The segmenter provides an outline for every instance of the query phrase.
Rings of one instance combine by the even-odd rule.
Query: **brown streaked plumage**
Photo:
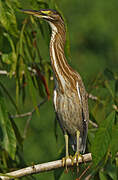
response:
[[[21,10],[24,12],[46,20],[50,25],[52,30],[52,34],[50,42],[50,54],[51,62],[54,74],[55,83],[54,96],[54,106],[57,117],[58,120],[63,132],[65,136],[66,144],[66,156],[68,156],[68,136],[73,149],[75,151],[84,153],[85,152],[88,127],[89,114],[88,109],[88,100],[86,91],[81,78],[79,74],[71,68],[67,62],[66,58],[64,54],[64,49],[66,37],[66,32],[64,22],[60,14],[56,11],[48,9],[44,9],[44,10],[37,11],[31,10]]]

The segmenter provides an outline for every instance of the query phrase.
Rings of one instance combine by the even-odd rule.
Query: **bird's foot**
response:
[[[72,163],[73,166],[73,157],[70,155],[67,156],[62,158],[62,163],[64,168],[65,165],[66,171],[67,173],[68,171],[67,164],[67,160],[70,159]]]
[[[79,153],[77,151],[73,157],[73,164],[76,160],[77,172],[78,174],[79,170],[79,159],[81,158],[83,163],[84,159],[82,155]]]

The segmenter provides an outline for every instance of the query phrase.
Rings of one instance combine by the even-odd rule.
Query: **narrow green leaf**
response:
[[[11,46],[13,52],[15,52],[15,46],[13,42],[13,40],[8,33],[4,33],[4,35],[8,40]]]
[[[113,162],[109,160],[105,168],[105,172],[107,175],[108,179],[117,180],[118,179],[117,176],[117,168],[115,164],[113,163],[111,163]]]
[[[26,43],[25,41],[24,34],[25,27],[27,23],[27,19],[25,19],[20,32],[19,44],[19,48],[18,51],[19,49],[19,54],[23,54],[21,55],[25,54],[23,53],[24,51],[23,50],[24,46],[23,48],[23,42]]]
[[[112,156],[112,161],[114,159],[116,154],[118,151],[118,124],[116,125],[114,125],[112,129],[112,137],[110,145],[111,152]]]
[[[11,117],[10,119],[11,123],[14,130],[14,131],[17,141],[20,146],[21,148],[23,144],[23,137],[22,137],[18,128],[15,122]]]
[[[37,99],[36,90],[34,86],[33,81],[31,77],[31,75],[27,70],[27,77],[28,81],[27,79],[29,91],[31,98],[32,101],[34,106],[36,109],[37,114],[39,114],[39,110],[37,106]],[[33,77],[35,81],[36,83],[36,81],[35,77]]]
[[[18,36],[17,22],[16,19],[13,8],[9,2],[10,1],[2,1],[0,0],[0,22],[4,28],[8,31],[14,36]]]
[[[28,64],[28,61],[31,62],[33,61],[32,51],[31,50],[32,46],[30,45],[32,45],[32,41],[31,41],[30,37],[26,31],[25,32],[24,46],[24,50],[23,48],[25,54],[25,58],[23,58],[27,60],[27,62]]]
[[[8,40],[11,46],[12,50],[13,51],[9,54],[9,58],[11,58],[7,61],[11,60],[11,65],[10,76],[12,76],[14,72],[16,72],[17,58],[17,56],[14,43],[12,39],[8,33],[4,33],[4,35]]]
[[[14,160],[15,159],[16,147],[16,139],[13,128],[12,127],[11,123],[9,119],[8,114],[6,110],[6,105],[5,107],[4,99],[0,93],[0,124],[3,135],[2,144],[3,147],[2,148],[6,150],[11,158]]]
[[[9,98],[9,100],[10,100],[12,104],[15,108],[18,114],[18,111],[19,113],[18,108],[14,100],[9,92],[4,85],[0,82],[0,86],[1,86],[4,92],[5,93],[6,93]]]
[[[112,165],[115,167],[112,167],[108,173],[111,179],[114,180],[118,180],[117,175],[117,169],[115,165]]]
[[[94,141],[92,145],[92,153],[94,165],[97,165],[102,159],[105,155],[107,153],[108,149],[111,139],[112,130],[112,126],[115,120],[115,112],[111,112],[109,116],[104,120],[103,121],[100,126],[100,127],[97,132],[96,132]]]
[[[3,54],[2,54],[1,58],[2,56],[2,61],[7,64],[11,64],[12,60],[11,62],[12,53],[6,54],[7,53]]]

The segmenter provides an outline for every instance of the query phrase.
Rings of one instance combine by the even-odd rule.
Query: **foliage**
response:
[[[26,9],[57,8],[63,14],[73,12],[73,15],[66,19],[73,20],[74,25],[70,27],[77,38],[74,38],[70,35],[73,44],[76,44],[76,48],[72,45],[72,55],[74,51],[77,60],[72,62],[73,68],[76,63],[76,68],[80,72],[85,82],[88,92],[98,97],[96,101],[89,99],[90,119],[98,125],[98,129],[89,124],[89,128],[87,146],[86,152],[92,152],[93,162],[87,173],[81,178],[85,179],[86,176],[90,175],[91,179],[97,179],[101,180],[108,179],[114,180],[118,179],[118,131],[118,74],[117,70],[118,60],[118,55],[117,51],[118,43],[118,32],[114,30],[118,28],[116,16],[116,8],[118,4],[113,0],[107,2],[107,6],[102,0],[98,2],[86,2],[78,1],[75,8],[74,2],[70,0],[68,8],[67,7],[66,1],[62,1],[61,7],[61,11],[54,0],[42,1],[38,0],[34,1],[30,0],[26,2],[22,0],[0,0],[0,81],[0,171],[3,173],[24,167],[32,162],[47,161],[62,157],[63,151],[61,150],[63,142],[63,137],[58,127],[54,125],[52,119],[54,116],[51,100],[46,103],[39,112],[38,104],[43,100],[48,99],[52,99],[53,85],[53,75],[50,62],[48,49],[50,37],[50,29],[47,23],[30,16],[22,14],[19,8]],[[80,176],[75,173],[64,174],[62,170],[58,170],[53,173],[46,175],[37,175],[33,177],[26,177],[25,179],[34,178],[47,179],[72,179]],[[65,53],[70,57],[69,46],[69,38],[67,38]],[[80,165],[80,175],[86,167],[85,165]],[[53,137],[55,132],[55,138],[59,134],[62,138],[59,137],[57,142]],[[26,116],[24,115],[27,111],[32,111]],[[23,118],[18,114],[24,114]],[[44,134],[41,130],[45,129]],[[107,20],[108,17],[112,19]],[[76,23],[77,19],[79,23]],[[59,153],[57,153],[59,148]]]

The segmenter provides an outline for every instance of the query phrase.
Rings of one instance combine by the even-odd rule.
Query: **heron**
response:
[[[66,30],[64,21],[60,13],[55,10],[50,9],[32,10],[24,9],[26,10],[22,10],[23,12],[37,17],[44,20],[49,23],[50,26],[52,31],[51,36],[49,49],[50,53],[51,64],[54,76],[54,80],[55,84],[53,100],[55,113],[60,126],[63,132],[65,139],[66,154],[65,159],[69,158],[69,152],[68,148],[69,144],[71,145],[73,150],[78,157],[80,153],[85,153],[88,127],[89,116],[88,103],[88,96],[80,74],[73,69],[72,68],[68,63],[65,55],[64,50],[66,39]]]

